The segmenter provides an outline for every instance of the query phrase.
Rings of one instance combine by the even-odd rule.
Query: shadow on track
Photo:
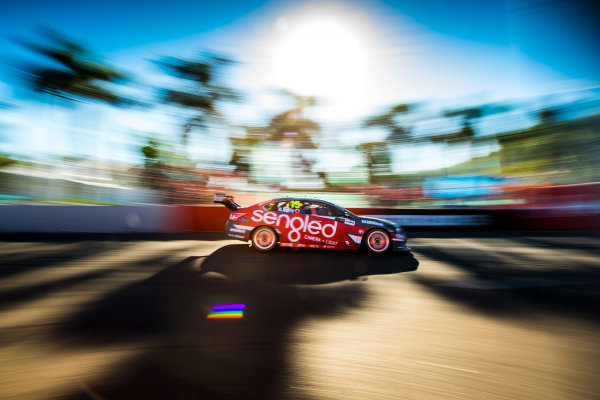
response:
[[[369,256],[323,251],[277,251],[271,254],[258,253],[241,244],[223,247],[208,257],[190,257],[166,268],[145,281],[122,288],[80,310],[56,330],[56,338],[69,347],[94,347],[124,342],[142,350],[127,360],[111,367],[111,373],[81,384],[104,398],[129,399],[199,398],[206,399],[278,399],[289,385],[290,371],[290,333],[299,322],[311,317],[338,316],[360,306],[367,297],[366,286],[360,282],[341,282],[325,285],[298,285],[289,283],[324,283],[356,278],[367,273],[390,273],[416,269],[418,262],[410,255],[373,258]],[[211,305],[241,303],[246,305],[243,319],[215,320],[206,318]],[[73,392],[63,397],[69,399],[88,399],[88,393],[74,386]],[[398,267],[399,259],[411,267]]]
[[[557,314],[600,323],[600,313],[598,315],[600,274],[596,264],[572,264],[568,259],[555,261],[549,266],[548,261],[532,259],[528,254],[518,256],[500,257],[493,252],[472,248],[453,249],[432,247],[418,249],[420,253],[433,260],[441,261],[467,274],[471,278],[464,278],[459,282],[442,278],[414,277],[413,281],[453,301],[470,307],[480,312],[500,317],[531,319],[540,314]]]
[[[346,280],[353,280],[366,275],[389,274],[412,271],[418,268],[418,262],[411,253],[391,253],[383,255],[373,255],[349,250],[325,251],[318,249],[295,249],[277,248],[267,253],[257,251],[244,244],[235,244],[222,247],[207,258],[202,265],[202,271],[207,272],[213,271],[221,273],[235,280],[260,282],[265,283],[310,284],[328,283]]]

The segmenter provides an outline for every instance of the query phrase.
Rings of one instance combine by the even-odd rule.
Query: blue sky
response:
[[[228,43],[228,47],[237,51],[235,42],[244,42],[250,38],[264,39],[263,34],[281,16],[290,16],[298,9],[313,7],[317,11],[322,4],[337,4],[336,12],[348,11],[360,15],[376,28],[378,36],[390,47],[401,43],[422,41],[424,35],[430,35],[427,45],[439,45],[456,52],[451,59],[458,59],[467,66],[470,58],[477,58],[477,47],[469,48],[469,44],[493,47],[518,49],[520,55],[569,79],[586,79],[598,82],[600,75],[600,36],[594,19],[600,9],[591,2],[576,0],[461,0],[449,1],[433,0],[411,1],[299,1],[283,0],[276,1],[236,0],[221,2],[170,0],[138,2],[122,0],[90,1],[29,1],[2,2],[0,31],[2,59],[9,60],[16,48],[8,39],[15,36],[30,36],[36,24],[47,25],[79,40],[105,55],[143,46],[149,49],[170,42],[185,42],[185,38],[203,36],[210,40],[193,43],[199,47],[210,47],[215,36]]]
[[[231,71],[230,82],[247,93],[247,102],[233,109],[239,123],[261,123],[287,106],[272,90],[286,88],[301,93],[318,95],[322,102],[311,112],[314,118],[335,124],[357,121],[392,104],[403,102],[428,102],[444,107],[469,103],[476,104],[599,86],[600,78],[600,36],[594,20],[599,10],[592,2],[557,0],[522,0],[322,1],[299,0],[210,2],[177,0],[136,2],[123,0],[91,1],[57,1],[3,1],[0,10],[0,100],[12,104],[21,101],[22,90],[15,91],[15,61],[32,56],[11,39],[18,37],[35,37],[35,25],[46,25],[76,39],[104,56],[108,62],[137,76],[138,81],[149,85],[165,82],[165,76],[150,62],[164,56],[192,56],[203,48],[223,52],[241,62]],[[167,130],[176,128],[164,115],[151,123],[143,112],[136,117],[130,116],[129,125]],[[104,109],[104,115],[123,122],[124,118]],[[313,57],[316,62],[303,64],[305,59]]]
[[[355,35],[365,38],[366,58],[378,65],[371,71],[388,79],[387,90],[397,86],[397,101],[436,97],[458,97],[470,92],[497,91],[499,87],[548,85],[548,90],[562,82],[572,81],[570,86],[586,86],[574,80],[586,81],[592,86],[600,81],[599,33],[593,18],[598,15],[599,7],[581,0],[513,0],[333,1],[280,0],[276,1],[235,0],[226,2],[188,1],[181,0],[136,2],[120,0],[94,1],[44,1],[3,2],[0,8],[2,23],[0,27],[0,57],[4,68],[0,80],[11,83],[6,70],[14,58],[25,54],[10,38],[31,36],[36,25],[47,25],[79,40],[113,61],[113,57],[130,66],[160,55],[190,55],[204,47],[227,52],[245,63],[260,65],[267,57],[264,48],[266,42],[273,40],[273,32],[279,18],[287,18],[292,26],[296,15],[308,9],[308,19],[328,10],[330,14],[346,20],[355,19],[346,28],[357,31]],[[396,76],[402,73],[407,75],[406,81],[418,82],[423,86],[422,94]],[[434,91],[427,82],[433,82],[439,89]],[[245,74],[248,81],[257,78],[251,74]],[[382,100],[388,101],[389,96],[382,95]],[[461,85],[467,90],[457,90]]]

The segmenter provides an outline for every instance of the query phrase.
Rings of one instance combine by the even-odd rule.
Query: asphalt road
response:
[[[217,240],[214,235],[158,240],[126,240],[122,237],[49,240],[23,237],[0,242],[0,398],[7,399],[529,399],[600,399],[600,238],[588,235],[449,233],[413,235],[409,243],[414,255],[396,254],[379,257],[348,251],[278,249],[268,254],[257,253],[241,242]],[[206,319],[211,306],[241,302],[245,307],[243,319]]]

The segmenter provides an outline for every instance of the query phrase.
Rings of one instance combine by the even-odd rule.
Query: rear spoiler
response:
[[[213,202],[222,204],[232,211],[234,211],[240,208],[241,208],[241,206],[235,202],[233,196],[231,196],[221,193],[216,193],[213,197]]]

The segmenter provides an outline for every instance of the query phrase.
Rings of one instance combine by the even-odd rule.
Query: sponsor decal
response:
[[[305,240],[309,240],[319,242],[321,242],[321,239],[319,237],[306,235],[304,237]]]
[[[364,230],[363,229],[359,229],[358,233],[360,234],[364,234]]]
[[[240,220],[240,222],[245,223],[249,222],[249,219],[246,217],[242,217]]]
[[[335,246],[339,243],[337,241],[325,240],[325,242],[326,244]]]
[[[350,234],[347,234],[355,243],[360,244],[362,240],[362,236],[358,236]],[[361,232],[360,230],[359,232]]]
[[[234,226],[235,229],[247,231],[245,230],[251,230],[254,228],[251,226],[247,226],[236,224]]]
[[[246,231],[233,228],[230,228],[229,230],[230,232],[241,233],[245,233]]]
[[[362,219],[361,222],[367,224],[374,225],[382,227],[385,225],[381,223],[376,221],[366,220]]]
[[[228,233],[228,236],[233,238],[240,239],[246,239],[245,236],[241,235],[239,235]]]
[[[308,233],[312,235],[321,235],[327,238],[331,238],[336,234],[337,228],[337,220],[330,224],[323,224],[317,220],[311,220],[311,216],[307,215],[301,216],[296,216],[284,213],[279,215],[274,212],[266,212],[260,209],[253,211],[251,219],[255,222],[261,222],[278,227],[281,225],[290,230],[287,234],[287,237],[290,242],[297,242],[301,237],[301,233]]]
[[[355,221],[351,219],[344,219],[344,223],[351,226],[355,226]]]

